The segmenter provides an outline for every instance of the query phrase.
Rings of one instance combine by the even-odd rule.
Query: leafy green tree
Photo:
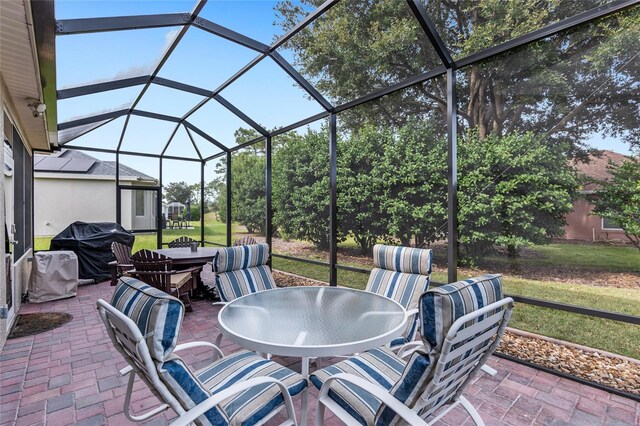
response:
[[[632,146],[640,141],[640,114],[636,103],[640,72],[635,56],[640,48],[640,8],[634,7],[585,25],[578,29],[563,32],[493,60],[469,66],[458,72],[458,115],[467,128],[477,129],[479,140],[492,135],[504,136],[516,131],[545,133],[553,142],[565,147],[571,155],[583,155],[590,135],[597,132],[626,139]],[[434,49],[404,2],[393,0],[351,0],[337,3],[311,26],[292,38],[286,45],[294,51],[296,67],[336,104],[350,101],[369,92],[422,73],[441,65]],[[433,0],[426,3],[427,11],[454,58],[460,58],[525,34],[559,20],[600,5],[602,0],[586,0],[579,2],[556,0],[534,2],[496,0],[470,1]],[[396,127],[416,117],[439,119],[446,114],[446,87],[444,78],[437,78],[401,91],[393,99],[361,105],[357,111],[345,111],[340,115],[344,126],[355,131],[367,120]],[[287,30],[296,25],[310,7],[317,7],[323,0],[304,0],[300,2],[282,1],[276,5],[280,25]],[[444,126],[434,128],[444,132]]]
[[[447,211],[447,156],[445,139],[435,137],[436,133],[428,123],[416,121],[407,124],[401,128],[392,142],[387,144],[378,173],[382,174],[381,180],[384,184],[384,195],[380,210],[387,220],[387,233],[399,239],[403,246],[410,246],[412,239],[415,246],[429,244],[446,237]]]
[[[232,155],[231,166],[231,191],[232,203],[231,208],[232,220],[246,226],[250,233],[256,232],[264,234],[265,230],[266,193],[265,184],[265,162],[263,144],[258,143],[238,151]],[[227,200],[226,174],[227,168],[226,159],[216,162],[215,171],[216,178],[208,186],[209,190],[217,195],[213,203],[214,211],[217,211],[222,222],[227,222],[226,212]],[[235,133],[237,145],[257,137],[258,133],[251,129],[239,128]]]
[[[592,201],[595,206],[594,213],[611,220],[620,226],[624,231],[625,235],[634,246],[640,250],[640,160],[631,157],[619,165],[610,163],[608,169],[611,175],[611,181],[600,181],[601,188],[597,191],[597,195]]]
[[[200,208],[199,204],[191,204],[190,209],[190,220],[193,221],[199,221],[201,216]],[[187,210],[185,209],[182,214],[182,216],[185,220],[187,217]]]
[[[178,202],[186,205],[186,201],[190,199],[192,200],[199,199],[199,195],[195,197],[194,185],[190,185],[183,181],[178,182],[172,182],[163,187],[163,194],[165,201],[169,203],[174,202]]]
[[[337,169],[337,199],[339,222],[342,234],[351,234],[363,253],[369,252],[378,239],[387,235],[387,218],[381,209],[385,197],[383,175],[379,171],[385,147],[394,143],[392,132],[384,129],[378,130],[373,126],[369,125],[360,128],[358,134],[352,134],[350,138],[341,140],[338,146]],[[327,150],[325,147],[325,158]]]
[[[328,132],[326,128],[319,131],[310,130],[303,136],[291,135],[286,142],[281,144],[274,154],[272,175],[274,220],[281,232],[289,237],[309,241],[319,248],[328,250],[329,244],[329,175]],[[340,230],[338,237],[339,241],[345,240]]]
[[[238,222],[246,227],[249,233],[259,232],[264,235],[265,227],[266,191],[265,188],[265,160],[264,155],[259,155],[253,152],[243,151],[233,155],[231,163],[231,168],[232,178],[231,182],[232,202],[232,220]]]
[[[514,133],[503,137],[491,136],[481,139],[477,132],[471,132],[459,145],[459,163],[458,202],[459,240],[467,257],[471,259],[490,253],[497,246],[507,247],[509,256],[515,257],[522,246],[547,243],[552,238],[562,236],[565,217],[572,209],[572,197],[578,185],[575,170],[568,166],[564,147],[550,146],[539,137],[531,133],[521,135]]]
[[[396,133],[387,128],[377,128],[372,125],[365,125],[340,143],[338,161],[338,211],[342,233],[352,235],[363,252],[369,252],[377,241],[399,239],[402,245],[422,246],[440,239],[445,235],[447,210],[446,145],[442,139],[436,137],[432,127],[419,120],[404,125]]]

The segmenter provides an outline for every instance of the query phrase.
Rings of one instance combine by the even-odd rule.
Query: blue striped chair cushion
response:
[[[399,379],[405,367],[405,361],[398,357],[390,350],[386,348],[377,348],[315,372],[310,377],[311,382],[319,389],[330,376],[340,373],[348,373],[356,375],[381,386],[389,391]],[[363,425],[373,425],[375,415],[382,404],[379,400],[355,385],[339,381],[333,383],[329,396]]]
[[[227,272],[235,270],[244,269],[260,265],[265,265],[269,257],[269,246],[263,242],[259,244],[231,247],[227,247],[219,249],[213,261],[213,271],[217,273]]]
[[[429,275],[432,271],[432,251],[427,249],[382,245],[375,245],[373,251],[374,266],[379,268],[412,274]]]
[[[420,351],[415,351],[405,366],[401,376],[390,390],[390,394],[409,407],[414,407],[422,395],[427,384],[431,381],[433,368],[434,364],[428,355]],[[376,413],[374,424],[377,426],[384,426],[394,424],[400,420],[400,417],[391,409],[384,405],[379,407]]]
[[[261,291],[272,289],[276,287],[269,267],[265,265],[258,266],[216,274],[215,283],[222,301],[228,302],[244,295]]]
[[[446,334],[453,323],[459,318],[478,309],[495,302],[503,298],[501,282],[501,275],[485,275],[483,276],[469,279],[434,288],[423,294],[420,300],[420,315],[422,327],[421,333],[426,349],[430,353],[440,352]]]
[[[121,277],[113,295],[111,305],[135,322],[143,336],[147,336],[146,341],[151,357],[160,362],[164,361],[171,353],[176,346],[183,317],[184,307],[181,301],[174,297],[143,282],[131,277]]]
[[[158,370],[159,376],[170,392],[179,402],[184,409],[188,410],[207,399],[211,394],[194,375],[186,365],[182,359],[175,355],[171,355],[171,359],[163,363],[158,363]],[[230,424],[229,420],[225,413],[217,406],[205,413],[197,419],[197,423],[206,426],[220,426]]]
[[[307,383],[301,375],[272,361],[259,357],[255,353],[247,351],[241,351],[224,358],[201,370],[196,373],[197,378],[208,390],[212,395],[237,383],[256,377],[272,377],[282,381],[292,397],[306,389]],[[268,384],[249,389],[222,402],[219,406],[226,417],[230,419],[230,425],[254,425],[274,410],[280,409],[284,403],[284,399],[277,386],[273,384]]]
[[[427,385],[432,381],[435,366],[441,351],[444,338],[455,320],[480,308],[502,299],[501,275],[486,275],[481,277],[465,280],[431,289],[422,295],[420,299],[420,315],[422,323],[422,334],[425,350],[416,351],[410,359],[401,377],[390,391],[392,395],[410,408],[414,407],[426,390]],[[376,425],[391,425],[401,420],[393,411],[386,407],[381,407],[376,414]],[[427,414],[434,407],[454,396],[459,387],[454,387],[433,402],[420,410],[420,415]],[[469,355],[470,351],[465,355],[461,355],[459,359]]]
[[[394,300],[404,307],[407,311],[418,307],[419,297],[429,288],[429,275],[411,274],[375,268],[371,272],[366,289],[367,291],[382,295]],[[414,339],[417,330],[418,316],[416,315],[409,321],[403,333],[402,337],[392,341],[391,347],[396,348]]]

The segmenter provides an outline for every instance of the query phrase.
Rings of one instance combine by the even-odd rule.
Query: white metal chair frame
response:
[[[128,317],[104,300],[98,299],[97,305],[100,316],[105,324],[107,332],[118,352],[122,354],[129,365],[120,371],[121,376],[129,375],[127,390],[125,395],[124,412],[127,419],[133,422],[142,422],[154,416],[171,407],[179,416],[171,425],[188,425],[200,416],[226,399],[247,389],[267,383],[277,384],[284,398],[284,404],[287,414],[287,420],[282,423],[283,426],[296,425],[295,413],[291,397],[285,385],[276,379],[269,377],[259,377],[243,381],[213,395],[201,403],[187,411],[181,405],[160,379],[148,349],[145,338],[135,323]],[[167,402],[140,415],[135,415],[130,412],[130,403],[136,375],[140,377],[157,397]],[[173,352],[203,346],[211,348],[214,354],[213,361],[223,357],[221,350],[215,345],[209,342],[196,341],[177,345]],[[281,410],[277,410],[262,421],[266,421]]]
[[[512,311],[514,301],[510,298],[505,298],[474,311],[460,318],[453,323],[446,335],[440,355],[434,368],[433,378],[424,391],[419,402],[411,409],[382,387],[352,374],[342,373],[330,377],[323,385],[319,393],[316,416],[316,426],[323,426],[325,407],[329,409],[348,426],[361,425],[351,415],[332,399],[328,395],[331,385],[337,380],[351,383],[363,389],[381,401],[385,405],[394,411],[405,421],[412,426],[431,425],[440,419],[459,404],[468,412],[476,425],[480,426],[484,424],[478,412],[462,394],[463,390],[473,377],[483,366],[488,358],[496,349],[505,330]],[[445,394],[457,387],[454,397],[444,398],[440,403],[436,403],[423,417],[427,417],[444,404],[451,404],[428,423],[418,414],[421,409]],[[491,315],[466,328],[461,328],[466,324],[486,314]],[[474,351],[459,362],[451,362],[469,351]],[[490,345],[486,345],[494,335],[496,337]],[[496,310],[500,312],[490,314]],[[460,347],[456,346],[464,342]]]

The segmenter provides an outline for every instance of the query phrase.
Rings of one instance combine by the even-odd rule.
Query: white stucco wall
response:
[[[34,228],[35,236],[55,236],[73,222],[81,220],[87,222],[115,222],[116,218],[115,210],[116,196],[114,180],[57,179],[38,177],[34,178]]]
[[[116,191],[114,177],[85,175],[65,176],[58,173],[37,172],[34,179],[34,236],[54,236],[75,221],[94,222],[116,222]],[[122,226],[126,229],[132,229],[135,212],[135,191],[126,190],[121,193]],[[146,215],[151,216],[154,210],[150,204],[153,199],[153,192],[145,192]],[[150,228],[155,226],[155,217],[149,217],[139,223],[138,229],[142,229],[142,222]],[[121,180],[121,185],[143,185],[151,183],[136,180],[132,181]]]

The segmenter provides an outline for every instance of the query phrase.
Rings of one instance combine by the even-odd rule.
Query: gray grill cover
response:
[[[65,298],[72,297],[77,294],[78,278],[78,259],[76,255],[73,251],[44,251],[35,253],[34,258],[29,285],[29,302],[38,303]]]

